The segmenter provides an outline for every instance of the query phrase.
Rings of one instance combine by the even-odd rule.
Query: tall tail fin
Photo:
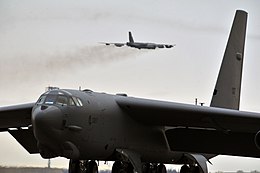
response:
[[[129,41],[130,43],[134,43],[134,40],[131,32],[129,30]]]
[[[247,12],[241,10],[237,10],[235,16],[229,37],[226,48],[217,80],[214,91],[210,106],[213,107],[218,107],[223,108],[234,109],[239,110],[240,99],[241,85],[242,73],[244,54],[244,48],[246,31],[247,19]]]

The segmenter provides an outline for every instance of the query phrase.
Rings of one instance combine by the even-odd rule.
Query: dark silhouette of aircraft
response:
[[[110,45],[115,45],[117,47],[121,47],[126,45],[127,46],[140,49],[148,49],[165,48],[171,48],[175,46],[175,43],[174,45],[168,44],[161,44],[151,43],[135,42],[134,40],[131,32],[129,32],[129,42],[125,43],[110,43],[106,42],[101,44]]]
[[[85,171],[89,173],[98,173],[98,167],[96,161],[115,161],[112,168],[112,173],[128,172],[149,173],[149,172],[162,173],[166,172],[165,164],[183,164],[180,173],[208,172],[206,162],[219,154],[252,157],[260,158],[260,113],[239,111],[242,71],[244,56],[244,48],[247,18],[247,12],[238,10],[235,16],[221,66],[211,101],[210,107],[144,99],[132,97],[122,94],[113,95],[94,92],[90,90],[78,90],[56,89],[48,91],[42,94],[37,102],[4,107],[0,107],[0,131],[7,131],[30,153],[40,153],[43,158],[64,157],[70,159],[69,172],[74,173]]]

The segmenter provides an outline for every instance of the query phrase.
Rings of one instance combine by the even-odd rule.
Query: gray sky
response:
[[[196,97],[202,102],[209,104],[231,25],[236,9],[243,9],[249,13],[247,38],[242,88],[241,110],[260,112],[258,101],[260,97],[260,81],[258,77],[260,73],[260,63],[259,59],[260,51],[260,1],[246,0],[214,0],[210,1],[202,0],[164,0],[158,1],[154,0],[132,1],[119,0],[111,1],[94,1],[83,0],[73,1],[65,0],[61,1],[55,0],[36,1],[32,0],[0,0],[0,97],[0,106],[36,101],[40,94],[44,92],[45,88],[50,85],[62,88],[89,88],[96,91],[111,93],[127,93],[132,96],[180,102],[193,104]],[[47,161],[42,159],[37,155],[29,155],[8,133],[0,133],[1,148],[0,153],[0,165],[6,165],[31,166],[47,165]],[[241,169],[248,171],[255,170],[260,170],[260,159],[255,159],[225,156],[219,156],[211,160],[213,164],[208,166],[211,171],[219,170],[234,171]],[[150,50],[139,50],[125,47],[119,48],[97,44],[99,42],[126,42],[128,38],[128,31],[132,31],[135,40],[161,43],[178,44],[174,49]],[[69,162],[65,159],[53,159],[53,165],[61,167],[67,167]]]

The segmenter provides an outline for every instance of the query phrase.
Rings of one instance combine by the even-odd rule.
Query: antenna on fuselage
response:
[[[60,88],[58,87],[49,86],[45,88],[45,91],[58,90]]]
[[[195,98],[195,105],[198,105],[198,98]],[[199,102],[200,106],[204,106],[205,103],[203,102]]]

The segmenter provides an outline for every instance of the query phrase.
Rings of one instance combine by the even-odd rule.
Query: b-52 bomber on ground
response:
[[[117,47],[121,47],[126,45],[127,46],[140,49],[148,49],[165,48],[171,48],[175,46],[175,43],[174,45],[168,44],[160,44],[152,43],[136,42],[134,40],[131,32],[129,32],[129,42],[125,43],[112,43],[106,42],[101,44],[110,45],[115,45]]]
[[[40,153],[43,158],[64,157],[70,159],[69,173],[78,173],[84,170],[88,173],[98,173],[98,168],[96,161],[114,161],[112,168],[112,173],[119,173],[123,172],[130,173],[147,173],[151,172],[162,173],[166,172],[165,164],[182,164],[181,173],[193,173],[198,172],[207,173],[207,161],[220,154],[260,158],[260,113],[239,111],[242,69],[244,57],[244,47],[247,19],[247,13],[238,9],[235,16],[211,101],[210,107],[144,99],[129,97],[125,94],[112,95],[94,92],[90,90],[77,90],[59,89],[48,91],[41,95],[37,102],[0,108],[0,131],[7,131],[30,153]]]

